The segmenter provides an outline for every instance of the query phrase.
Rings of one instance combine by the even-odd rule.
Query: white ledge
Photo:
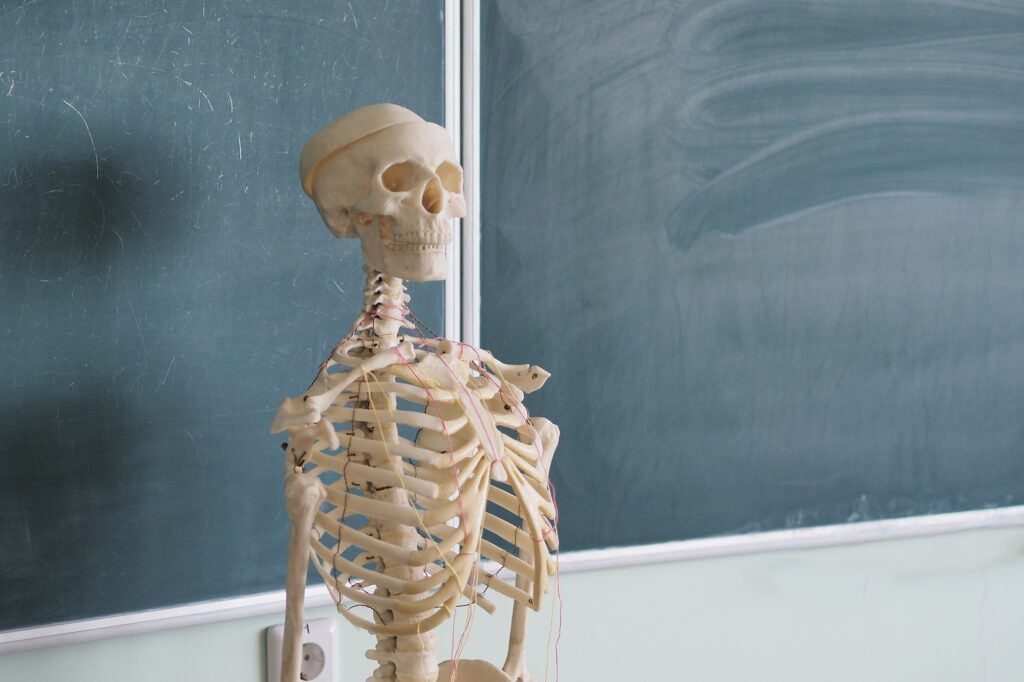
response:
[[[285,600],[285,591],[272,592],[186,604],[179,606],[88,619],[0,632],[0,654],[63,645],[222,621],[231,620],[283,611]],[[307,587],[306,605],[312,607],[333,604],[325,586]]]
[[[569,572],[618,568],[632,565],[723,557],[762,552],[808,549],[929,536],[968,530],[1024,526],[1024,506],[1008,507],[844,524],[762,532],[669,542],[647,545],[567,552],[560,559],[561,572]]]
[[[697,560],[761,552],[806,549],[919,537],[978,529],[1024,526],[1024,506],[838,525],[775,531],[637,546],[565,552],[558,560],[562,573],[608,569],[675,561]],[[283,612],[285,595],[284,590],[131,613],[0,632],[0,654],[82,642]],[[306,593],[306,607],[317,607],[333,604],[324,585],[308,586]]]

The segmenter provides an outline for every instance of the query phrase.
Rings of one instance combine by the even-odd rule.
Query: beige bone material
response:
[[[282,653],[282,679],[298,679],[301,665],[301,637],[302,611],[307,563],[306,558],[309,552],[311,528],[317,509],[325,495],[324,485],[315,477],[302,471],[300,466],[290,455],[286,457],[286,507],[291,523],[286,585],[286,620],[284,638],[285,646]]]
[[[464,216],[463,175],[446,130],[395,104],[381,104],[363,108],[340,118],[316,133],[306,144],[299,164],[304,189],[314,200],[327,226],[335,236],[359,236],[368,268],[396,277],[417,281],[442,280],[447,272],[445,247],[451,239],[450,219]]]
[[[440,666],[438,680],[445,682],[516,682],[500,669],[486,661],[470,659],[456,661],[445,661]]]
[[[369,682],[527,682],[533,679],[525,667],[525,609],[538,609],[557,564],[551,553],[557,550],[556,514],[547,475],[558,439],[558,428],[548,420],[531,417],[522,403],[524,395],[540,388],[550,375],[535,365],[505,365],[486,351],[447,339],[427,338],[411,316],[403,280],[442,280],[447,272],[445,247],[451,238],[450,220],[465,214],[461,170],[445,130],[396,105],[382,104],[359,109],[329,124],[309,140],[299,161],[302,184],[334,236],[360,238],[367,273],[363,307],[349,335],[337,344],[304,395],[282,401],[271,431],[286,431],[286,501],[292,524],[287,583],[286,640],[282,680],[297,682],[303,595],[307,561],[312,561],[345,619],[377,636],[377,646],[366,655],[378,665]],[[496,607],[483,594],[490,590],[513,599],[512,625],[504,672],[488,662],[475,660],[437,662],[434,629],[451,618],[462,599],[491,613]],[[514,585],[483,567],[488,559],[515,577]]]

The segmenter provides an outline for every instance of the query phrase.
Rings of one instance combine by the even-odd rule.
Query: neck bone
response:
[[[415,329],[414,325],[407,319],[409,297],[403,280],[366,267],[367,274],[364,287],[364,303],[361,314],[354,327],[353,334],[362,341],[363,347],[369,350],[371,354],[386,352],[398,344],[401,328]]]

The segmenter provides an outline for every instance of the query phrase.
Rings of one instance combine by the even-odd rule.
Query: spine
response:
[[[398,335],[403,326],[412,326],[405,319],[409,297],[401,279],[368,270],[363,318],[355,330],[366,348],[373,354],[388,352],[398,343]],[[366,652],[367,657],[377,662],[378,667],[368,682],[436,682],[438,671],[436,656],[436,636],[431,632],[405,636],[378,636],[376,648]],[[415,527],[392,522],[369,519],[375,535],[385,542],[411,550],[421,549],[424,540]],[[363,407],[379,414],[387,414],[397,409],[396,400],[390,392],[374,391],[368,385],[366,402]],[[371,438],[390,444],[399,444],[399,435],[395,424],[365,422],[357,425]],[[404,581],[414,581],[426,577],[425,568],[387,564],[382,557],[377,557],[381,572]],[[369,492],[369,497],[394,505],[413,506],[408,491],[399,487],[389,487]],[[401,474],[401,458],[382,455],[368,458],[371,465]],[[417,622],[426,616],[403,616],[388,610],[374,616],[381,623]],[[382,595],[401,600],[425,599],[430,594],[412,595],[389,594],[381,587]],[[395,381],[393,377],[370,375],[371,382]]]

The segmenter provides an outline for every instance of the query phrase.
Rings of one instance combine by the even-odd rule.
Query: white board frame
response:
[[[446,0],[444,9],[445,35],[445,122],[461,155],[469,213],[458,227],[451,252],[449,278],[445,286],[445,335],[479,346],[480,330],[479,170],[480,166],[480,33],[478,0]],[[917,517],[755,533],[636,546],[566,552],[559,557],[560,569],[565,573],[786,550],[801,550],[936,535],[971,530],[1024,526],[1024,505]],[[0,654],[43,648],[283,612],[285,597],[284,590],[130,613],[0,632]],[[307,587],[306,606],[312,608],[333,604],[324,585]]]

